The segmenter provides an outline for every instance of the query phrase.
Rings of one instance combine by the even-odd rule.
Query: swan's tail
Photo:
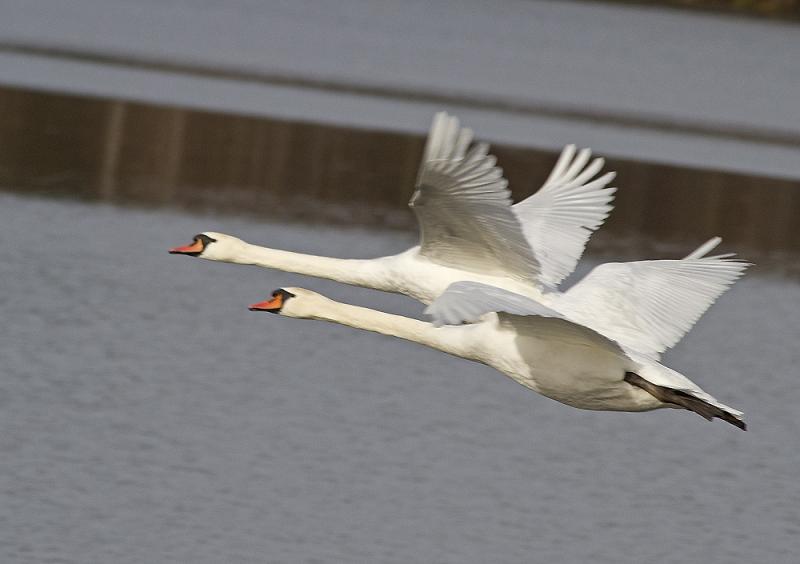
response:
[[[662,402],[679,406],[685,409],[695,412],[709,421],[716,417],[721,419],[743,430],[747,430],[746,425],[739,412],[715,401],[709,401],[701,398],[691,391],[681,390],[654,384],[646,380],[634,372],[627,372],[624,378],[626,382],[643,389]]]

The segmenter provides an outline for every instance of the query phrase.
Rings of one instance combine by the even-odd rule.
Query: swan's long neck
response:
[[[334,280],[343,283],[378,289],[385,289],[388,276],[382,259],[361,260],[357,259],[342,259],[318,256],[274,249],[247,244],[229,261],[239,264],[253,265],[322,278]]]
[[[474,345],[474,339],[470,338],[470,329],[475,327],[436,327],[429,323],[397,315],[337,302],[326,299],[324,306],[316,309],[308,318],[326,321],[395,337],[414,342],[457,356],[479,361],[479,356]]]

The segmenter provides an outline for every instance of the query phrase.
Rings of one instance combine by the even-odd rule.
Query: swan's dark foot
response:
[[[643,389],[662,402],[674,404],[696,413],[710,421],[715,417],[719,418],[741,429],[746,430],[745,422],[725,411],[685,392],[654,384],[632,372],[626,372],[624,380],[632,385]]]

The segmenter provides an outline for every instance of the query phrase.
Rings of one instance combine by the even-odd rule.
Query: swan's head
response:
[[[312,318],[320,312],[330,300],[319,294],[302,288],[282,288],[273,291],[270,299],[249,306],[250,311],[264,311],[294,318]]]
[[[232,236],[214,232],[204,232],[194,236],[191,244],[184,246],[170,248],[169,253],[174,254],[180,254],[218,261],[228,262],[232,262],[240,255],[247,244],[242,240]]]

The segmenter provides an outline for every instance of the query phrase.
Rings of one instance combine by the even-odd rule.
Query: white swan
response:
[[[458,282],[451,286],[425,310],[435,319],[433,324],[405,317],[336,302],[308,290],[293,288],[275,290],[270,300],[250,306],[251,310],[269,311],[291,317],[323,320],[410,340],[454,355],[489,365],[523,385],[557,401],[582,409],[638,412],[668,407],[689,409],[710,420],[716,416],[746,431],[742,413],[719,402],[687,378],[659,363],[651,357],[524,296],[474,282]],[[470,324],[440,326],[466,322]]]
[[[612,171],[591,181],[605,163],[600,157],[589,163],[591,152],[586,149],[576,152],[574,145],[566,147],[546,182],[535,194],[513,206],[507,183],[485,144],[470,146],[473,136],[471,129],[461,128],[456,118],[440,112],[434,118],[424,152],[416,188],[410,203],[420,223],[421,244],[398,255],[366,260],[327,258],[260,247],[221,233],[205,232],[195,236],[192,244],[171,249],[169,253],[195,256],[210,260],[255,265],[330,279],[345,283],[408,295],[428,304],[454,282],[462,280],[479,281],[544,300],[543,292],[552,289],[573,270],[591,233],[600,226],[610,211],[615,188],[606,187],[614,177]]]
[[[460,127],[457,119],[442,113],[435,117],[427,142],[416,188],[410,203],[420,220],[421,244],[398,255],[365,260],[321,257],[256,246],[224,234],[208,232],[197,235],[191,245],[174,248],[170,252],[214,260],[268,267],[411,296],[428,305],[453,283],[461,281],[479,282],[528,296],[590,327],[599,322],[605,335],[613,340],[636,336],[635,350],[656,357],[676,342],[743,271],[747,263],[726,261],[727,255],[701,258],[719,244],[720,238],[713,238],[684,259],[602,264],[564,294],[551,289],[573,270],[593,229],[599,227],[610,210],[614,189],[605,187],[613,177],[612,172],[587,183],[602,167],[603,159],[596,159],[586,168],[590,153],[567,147],[541,190],[512,207],[506,182],[482,143],[468,149],[473,132]]]

